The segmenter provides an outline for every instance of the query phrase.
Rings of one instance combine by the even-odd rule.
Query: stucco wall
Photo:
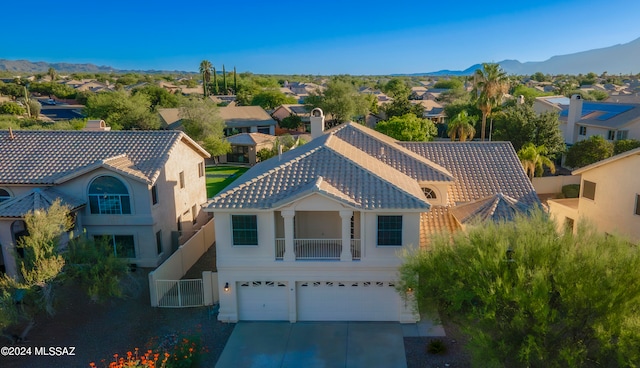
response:
[[[581,197],[579,204],[579,216],[590,220],[601,231],[609,233],[617,233],[626,235],[636,242],[640,241],[640,216],[635,215],[635,196],[640,193],[640,177],[637,173],[640,168],[640,156],[634,155],[582,173],[582,181],[586,180],[596,183],[595,200]]]

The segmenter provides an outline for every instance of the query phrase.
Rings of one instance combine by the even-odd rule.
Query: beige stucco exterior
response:
[[[289,322],[297,322],[297,309],[296,285],[305,282],[348,281],[352,282],[377,281],[394,282],[397,278],[397,268],[401,263],[400,252],[419,246],[420,222],[420,212],[390,211],[380,212],[355,210],[321,194],[314,194],[284,205],[276,211],[240,211],[226,212],[222,210],[215,210],[215,222],[218,280],[221,302],[219,320],[229,322],[239,321],[237,286],[244,281],[259,280],[273,280],[288,284],[289,314]],[[276,238],[286,238],[285,218],[288,214],[295,217],[295,239],[350,239],[350,233],[343,234],[343,217],[348,225],[350,217],[354,217],[353,238],[360,241],[361,255],[359,260],[345,259],[333,261],[317,260],[298,260],[276,259]],[[244,214],[257,216],[258,246],[233,246],[231,216]],[[402,246],[377,246],[377,219],[379,215],[402,215]],[[395,320],[403,322],[414,322],[419,319],[410,305],[401,308]],[[231,285],[226,292],[225,285]]]
[[[627,237],[634,243],[640,242],[640,216],[636,214],[636,197],[640,192],[640,177],[637,173],[640,168],[640,152],[636,149],[630,154],[622,154],[578,170],[574,171],[574,175],[581,174],[581,193],[577,205],[568,205],[561,200],[549,201],[551,214],[561,222],[566,217],[570,218],[574,215],[576,226],[579,220],[586,220],[601,232],[621,235]],[[594,199],[585,198],[583,190],[585,180],[596,184]]]
[[[207,201],[203,153],[197,149],[188,140],[180,140],[167,154],[168,158],[154,183],[102,166],[54,186],[57,191],[70,196],[83,199],[88,204],[77,211],[76,236],[80,231],[90,237],[97,235],[132,235],[135,243],[135,257],[128,261],[142,267],[156,267],[174,251],[172,244],[172,233],[178,230],[177,221],[181,219],[182,232],[186,235],[205,223],[208,216],[200,207]],[[112,176],[121,181],[127,189],[130,197],[131,214],[113,215],[91,214],[88,197],[89,187],[93,180],[101,176]],[[0,241],[6,271],[11,277],[16,275],[14,256],[15,240],[10,225],[19,218],[0,218]],[[8,191],[15,197],[26,194],[38,186],[5,185],[0,187]],[[152,204],[151,188],[154,184],[157,189],[158,204]],[[161,231],[161,252],[157,252],[156,234]],[[180,172],[184,172],[184,188],[180,188]],[[192,212],[195,207],[195,222]]]

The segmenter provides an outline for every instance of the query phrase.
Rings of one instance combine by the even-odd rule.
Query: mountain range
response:
[[[550,75],[567,74],[577,75],[593,72],[599,75],[606,71],[609,75],[622,74],[626,75],[640,72],[640,37],[628,43],[570,54],[554,56],[547,60],[538,62],[521,62],[517,60],[503,60],[498,63],[507,74],[524,75],[531,75],[537,72]],[[475,70],[482,68],[482,64],[478,63],[462,71],[443,70],[432,72],[409,74],[417,76],[435,76],[456,75],[461,76],[474,74]]]
[[[590,72],[600,74],[606,71],[609,75],[622,74],[626,75],[640,72],[640,38],[628,43],[570,54],[554,56],[547,60],[538,62],[521,62],[517,60],[505,60],[498,62],[504,71],[509,74],[524,75],[530,75],[539,72],[552,75],[565,74],[586,74]],[[65,63],[32,62],[27,60],[14,60],[0,59],[0,71],[7,71],[19,73],[46,73],[50,66],[60,73],[119,73],[130,72],[153,73],[177,73],[184,74],[189,73],[184,71],[132,70],[120,70],[107,66],[99,66],[88,63],[81,64]],[[432,72],[408,74],[394,74],[408,76],[443,76],[448,75],[459,76],[470,75],[483,66],[480,62],[464,70],[443,70]]]

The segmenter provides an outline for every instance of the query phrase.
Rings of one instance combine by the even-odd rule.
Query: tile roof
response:
[[[205,158],[210,155],[183,133],[178,131],[109,131],[105,132],[87,131],[14,131],[12,140],[7,131],[0,131],[0,184],[30,184],[45,185],[58,184],[90,170],[100,167],[107,167],[138,179],[153,183],[164,166],[173,148],[182,140]]]
[[[51,187],[44,189],[36,188],[26,194],[0,203],[0,217],[20,218],[25,216],[28,212],[37,210],[48,209],[56,199],[60,199],[62,205],[68,206],[70,210],[74,210],[86,204],[86,202],[82,200],[58,191]]]
[[[208,209],[274,209],[313,191],[321,192],[359,209],[369,210],[380,209],[398,209],[426,211],[430,206],[417,183],[409,177],[377,160],[371,160],[366,153],[349,144],[333,134],[328,134],[302,146],[260,163],[245,173],[237,182],[226,188],[209,202]]]
[[[260,106],[226,106],[218,109],[220,116],[228,127],[264,126],[271,125],[276,125],[276,121]]]
[[[266,142],[274,142],[277,138],[276,136],[260,133],[242,133],[236,134],[227,138],[227,140],[230,144],[237,145],[253,146],[259,144]]]
[[[398,142],[403,146],[444,167],[452,173],[456,180],[449,188],[448,193],[450,203],[457,204],[477,200],[501,193],[529,205],[539,204],[539,200],[532,185],[525,172],[510,142]]]
[[[451,212],[461,224],[467,224],[490,220],[496,222],[513,220],[516,215],[520,213],[526,213],[529,209],[529,207],[513,198],[506,196],[500,193],[475,201],[456,206],[451,208]]]
[[[419,182],[451,182],[455,180],[451,173],[445,168],[398,144],[397,141],[390,137],[358,124],[352,123],[348,124],[344,124],[331,131],[338,137],[344,140],[382,162],[404,173]]]
[[[430,211],[421,213],[420,226],[420,248],[428,248],[433,236],[444,233],[452,233],[460,229],[460,225],[455,218],[450,212],[450,208],[443,206],[433,206]]]

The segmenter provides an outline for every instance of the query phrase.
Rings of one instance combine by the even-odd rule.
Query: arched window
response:
[[[117,178],[109,176],[101,176],[92,181],[89,187],[89,194],[90,210],[92,214],[131,214],[130,197],[126,186]]]
[[[436,192],[430,188],[426,187],[425,186],[422,190],[424,194],[427,199],[437,199]]]
[[[12,196],[11,195],[7,190],[3,189],[0,188],[0,202],[2,202],[11,199]]]

